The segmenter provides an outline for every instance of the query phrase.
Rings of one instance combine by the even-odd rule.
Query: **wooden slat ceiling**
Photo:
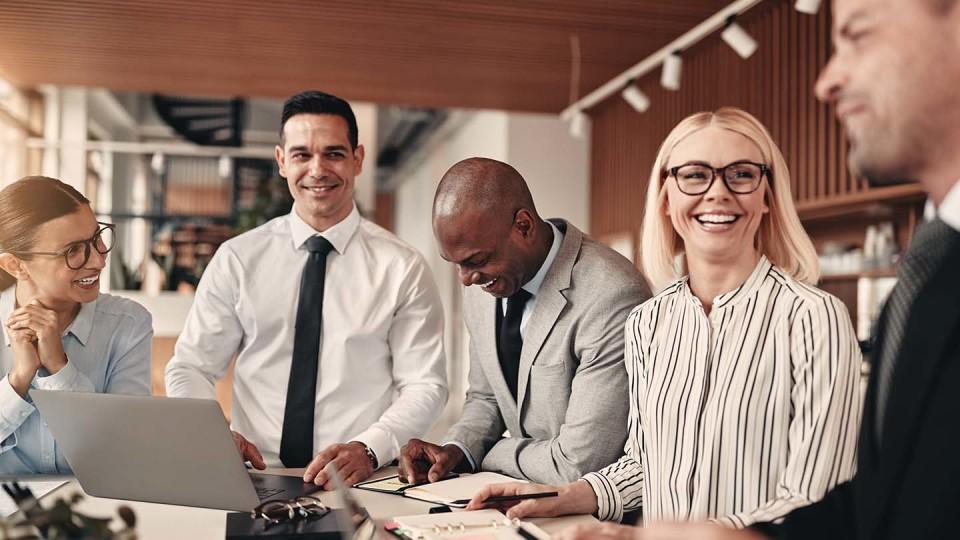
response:
[[[581,95],[600,85],[727,5],[730,0],[632,0],[346,1],[156,0],[147,2],[124,0],[60,1],[44,0],[0,1],[0,75],[19,85],[53,84],[98,86],[113,89],[193,95],[285,96],[305,88],[320,88],[353,100],[435,107],[464,107],[553,112],[561,110],[569,101],[571,64],[570,35],[579,35],[582,53]]]

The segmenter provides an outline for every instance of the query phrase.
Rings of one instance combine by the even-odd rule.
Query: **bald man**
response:
[[[590,238],[562,219],[543,220],[538,214],[525,180],[512,166],[493,160],[474,157],[457,163],[440,180],[433,207],[433,228],[443,258],[457,265],[464,290],[464,317],[470,337],[469,389],[461,418],[449,431],[442,447],[413,438],[401,451],[401,477],[415,482],[436,481],[451,471],[493,471],[539,483],[568,483],[617,459],[622,453],[627,432],[628,394],[624,361],[624,323],[631,309],[651,296],[644,278],[627,259]]]

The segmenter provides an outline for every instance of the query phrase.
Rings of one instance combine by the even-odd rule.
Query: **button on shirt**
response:
[[[62,344],[69,362],[53,376],[41,367],[30,387],[48,390],[143,395],[150,394],[150,376],[152,321],[150,314],[141,306],[133,301],[101,293],[97,300],[82,305],[76,317],[62,335]],[[0,475],[32,474],[59,474],[72,472],[68,464],[29,397],[23,399],[11,386],[7,376],[15,363],[9,337],[4,329],[0,346],[0,441]],[[15,285],[0,293],[0,321],[6,321],[15,310]]]
[[[374,451],[381,465],[392,461],[409,438],[422,437],[439,415],[446,403],[447,389],[442,341],[443,315],[437,287],[420,254],[392,234],[359,216],[356,206],[348,217],[321,234],[335,247],[327,259],[313,438],[314,454],[335,443],[361,441]],[[306,240],[318,233],[293,212],[221,244],[205,271],[166,374],[167,393],[172,396],[214,398],[214,383],[224,376],[235,353],[231,427],[257,446],[269,466],[281,466],[279,452],[293,347],[300,278],[307,259]]]

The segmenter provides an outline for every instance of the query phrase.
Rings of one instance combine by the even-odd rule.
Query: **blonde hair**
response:
[[[762,219],[756,236],[756,248],[774,264],[799,281],[813,285],[819,279],[819,262],[814,246],[802,226],[792,198],[789,172],[782,154],[765,127],[752,115],[736,107],[724,107],[712,112],[699,112],[684,119],[671,131],[662,144],[652,168],[648,186],[641,235],[640,257],[643,270],[655,289],[659,290],[687,273],[683,252],[682,240],[674,229],[666,212],[666,191],[663,187],[667,179],[665,168],[672,152],[678,143],[691,134],[709,126],[714,126],[741,134],[750,140],[757,146],[769,168],[766,201],[769,211]]]

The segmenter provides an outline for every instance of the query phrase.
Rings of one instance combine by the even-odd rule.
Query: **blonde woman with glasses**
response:
[[[70,468],[28,395],[32,388],[63,391],[140,394],[150,394],[151,315],[139,304],[100,292],[100,278],[112,245],[113,225],[98,222],[86,198],[70,186],[52,178],[34,176],[16,181],[0,191],[0,369],[0,475],[49,474],[71,473]]]
[[[477,509],[488,496],[559,490],[559,497],[525,500],[508,508],[510,518],[592,513],[604,520],[619,521],[626,511],[642,510],[644,521],[715,519],[735,528],[775,519],[821,498],[827,490],[853,476],[860,413],[859,382],[860,352],[846,308],[838,299],[814,287],[819,275],[815,250],[799,221],[790,192],[790,180],[785,161],[766,129],[753,116],[734,107],[691,115],[676,126],[661,147],[650,178],[642,234],[642,267],[660,293],[633,310],[626,323],[626,359],[631,396],[628,439],[623,458],[605,468],[559,488],[526,484],[502,484],[484,489],[470,504]],[[571,537],[632,537],[637,530],[606,523],[598,528],[568,532]]]

